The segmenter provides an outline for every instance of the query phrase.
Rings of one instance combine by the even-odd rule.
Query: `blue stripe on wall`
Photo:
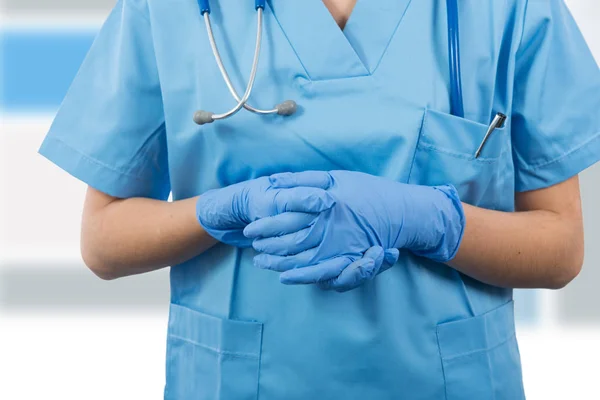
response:
[[[52,111],[58,108],[88,51],[96,35],[95,31],[46,32],[42,31],[4,31],[1,35],[0,46],[2,65],[2,86],[0,98],[0,107],[6,111],[28,112],[33,111]]]

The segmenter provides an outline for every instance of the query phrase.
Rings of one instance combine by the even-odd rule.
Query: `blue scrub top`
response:
[[[600,72],[563,0],[463,0],[459,3],[465,119],[450,115],[446,3],[441,0],[359,0],[344,31],[339,29],[321,0],[290,1],[272,0],[266,6],[264,44],[251,104],[267,109],[285,99],[296,99],[301,109],[293,117],[259,116],[243,111],[228,120],[198,127],[191,119],[197,108],[221,112],[234,106],[214,60],[196,0],[120,0],[106,21],[72,85],[39,152],[89,185],[112,196],[185,199],[215,188],[281,171],[347,169],[421,185],[455,184],[464,202],[494,210],[513,211],[515,193],[548,187],[572,177],[600,159]],[[524,398],[518,347],[515,337],[512,290],[486,285],[445,266],[405,253],[393,268],[352,292],[325,292],[314,286],[283,286],[276,273],[252,267],[253,250],[219,245],[192,260],[172,267],[165,399],[410,399],[517,399]],[[251,1],[211,0],[214,33],[225,64],[239,92],[245,88],[254,50],[256,15]],[[492,118],[498,111],[510,116],[505,127],[495,132],[477,160],[473,156]]]

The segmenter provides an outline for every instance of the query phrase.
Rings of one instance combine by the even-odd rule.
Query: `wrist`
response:
[[[463,237],[466,223],[466,219],[464,209],[458,193],[456,189],[453,185],[445,185],[434,188],[445,197],[444,202],[446,206],[440,214],[440,218],[443,218],[443,223],[446,228],[440,239],[440,250],[431,257],[436,261],[445,263],[451,261],[456,255]]]
[[[415,186],[408,197],[408,201],[413,207],[404,207],[403,221],[402,226],[407,227],[417,227],[413,229],[401,229],[400,245],[417,255],[431,259],[438,262],[448,262],[456,256],[464,232],[465,222],[464,210],[456,189],[451,185],[442,185],[440,186]]]
[[[248,188],[244,187],[239,190],[235,191],[232,195],[229,212],[232,217],[232,227],[242,229],[251,222],[249,216],[247,207],[248,201]]]

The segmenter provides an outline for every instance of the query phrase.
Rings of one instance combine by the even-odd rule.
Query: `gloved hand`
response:
[[[243,236],[243,229],[251,222],[267,217],[290,212],[300,212],[319,213],[332,207],[335,203],[332,196],[323,189],[315,185],[310,187],[274,188],[271,184],[268,176],[246,181],[218,189],[209,190],[200,196],[196,204],[196,216],[202,227],[212,236],[222,242],[238,247],[251,247],[252,240]]]
[[[246,237],[254,239],[253,247],[262,254],[257,255],[254,261],[257,266],[282,272],[280,279],[283,283],[296,284],[322,282],[337,278],[351,262],[358,260],[371,246],[379,246],[385,249],[407,249],[415,254],[440,262],[446,262],[454,258],[463,236],[465,221],[462,205],[453,185],[433,187],[405,184],[362,173],[349,171],[306,171],[308,172],[276,174],[270,177],[271,186],[278,188],[316,187],[326,189],[334,198],[336,205],[322,212],[306,209],[310,213],[319,213],[310,222],[302,221],[289,215],[278,215],[257,220],[246,227],[244,233]]]
[[[396,249],[389,249],[385,250],[380,246],[373,246],[363,253],[348,253],[320,262],[316,265],[303,268],[301,272],[315,277],[313,279],[309,278],[305,283],[316,283],[323,289],[343,292],[354,288],[388,269],[397,262],[400,252]],[[302,242],[302,246],[307,248],[318,244],[317,242],[321,236],[315,233],[315,229],[321,229],[323,225],[314,226],[319,214],[309,213],[290,212],[271,218],[261,219],[259,223],[249,225],[244,232],[247,236],[252,236],[252,230],[257,227],[262,229],[260,234],[264,237],[277,238],[292,232],[314,233],[309,237],[302,234],[296,237],[297,245]],[[285,279],[285,271],[294,267],[284,263],[269,269],[283,272],[281,282],[288,283]],[[281,254],[285,254],[294,249],[282,248]],[[259,260],[262,256],[256,256],[255,261]],[[330,185],[328,183],[322,186],[326,187]],[[288,234],[287,238],[292,238]]]
[[[353,256],[345,256],[336,258],[336,262],[342,269],[338,276],[332,279],[316,282],[318,286],[325,290],[335,290],[339,292],[344,292],[355,288],[372,279],[377,275],[392,267],[397,262],[399,255],[398,249],[391,249],[385,250],[379,246],[373,246],[364,253],[363,257],[353,261]],[[307,268],[303,268],[303,272],[307,272]]]

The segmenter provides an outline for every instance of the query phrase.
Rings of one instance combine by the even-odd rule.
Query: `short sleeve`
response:
[[[512,123],[513,158],[515,166],[515,189],[520,192],[549,187],[576,175],[600,159],[600,71],[580,31],[563,0],[529,0],[525,14],[523,35],[516,57],[515,80]]]
[[[100,30],[65,97],[47,135],[38,152],[69,173],[96,189],[115,197],[145,197],[166,200],[170,192],[166,136],[161,91],[148,14],[145,0],[119,0]]]

